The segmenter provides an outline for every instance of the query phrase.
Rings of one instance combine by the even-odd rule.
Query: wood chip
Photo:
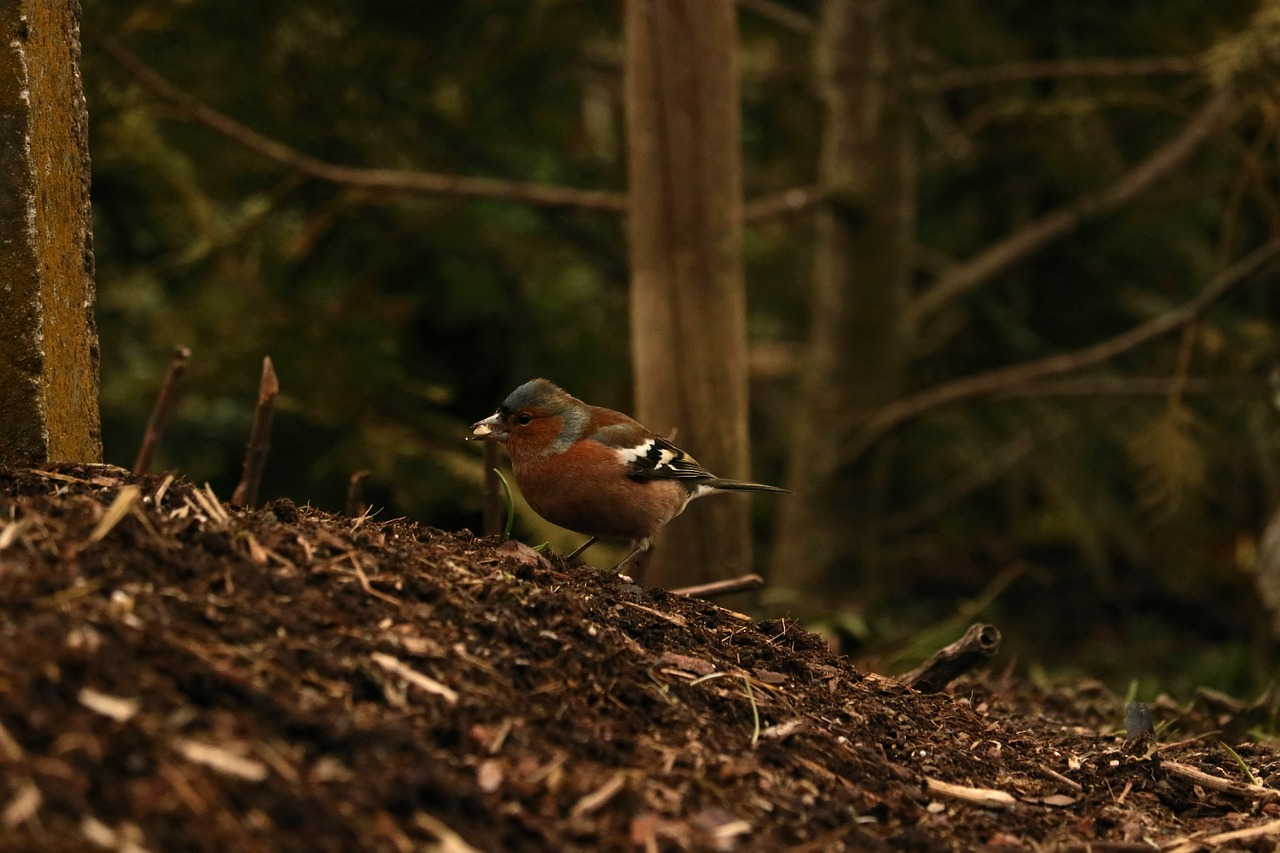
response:
[[[0,821],[6,828],[11,830],[24,823],[36,815],[43,802],[43,798],[40,791],[32,781],[28,779],[21,784],[13,797],[0,814]]]
[[[118,851],[122,853],[147,853],[146,849],[136,842],[132,837],[140,834],[136,827],[126,825],[119,830],[114,829],[94,817],[87,815],[82,818],[80,829],[86,840],[101,847]]]
[[[708,675],[717,671],[716,666],[710,662],[700,658],[673,652],[664,652],[659,659],[659,663],[677,668],[677,669],[701,675]]]
[[[256,760],[247,758],[228,749],[188,739],[175,739],[172,743],[174,749],[189,761],[206,766],[220,773],[252,782],[261,782],[267,778],[269,771],[265,764]]]
[[[424,812],[416,812],[413,819],[415,824],[435,836],[438,843],[433,847],[434,853],[483,853],[468,843],[439,819]]]
[[[481,790],[487,793],[493,793],[501,787],[504,777],[504,773],[501,763],[493,759],[489,759],[480,763],[477,769],[477,783]]]
[[[402,678],[409,683],[429,693],[442,697],[450,704],[456,704],[459,697],[455,691],[443,684],[413,669],[396,658],[387,654],[378,652],[371,655],[371,660],[383,669]]]
[[[24,754],[21,746],[4,725],[0,722],[0,758],[10,761],[17,761],[22,759]]]
[[[760,733],[760,739],[783,739],[802,729],[805,724],[803,720],[799,719],[794,719],[785,722],[763,728]]]
[[[141,492],[140,487],[133,485],[129,485],[120,489],[114,500],[89,536],[88,542],[98,542],[105,538],[116,525],[128,515],[139,500]]]
[[[925,776],[926,790],[976,805],[992,808],[1009,808],[1017,803],[1016,798],[1004,791],[958,785]]]
[[[648,613],[658,618],[682,628],[688,627],[688,622],[682,617],[677,614],[672,614],[664,613],[655,609],[629,601],[622,601],[620,604]]]
[[[16,542],[20,536],[32,523],[30,519],[21,519],[7,524],[0,528],[0,551],[5,550]]]
[[[596,811],[605,805],[622,789],[626,782],[626,776],[622,773],[616,773],[596,790],[584,796],[575,803],[570,812],[571,818],[580,818],[588,815]]]
[[[137,714],[140,708],[140,701],[134,698],[120,697],[100,692],[87,687],[80,690],[77,697],[78,701],[85,707],[97,713],[122,723],[127,721]]]

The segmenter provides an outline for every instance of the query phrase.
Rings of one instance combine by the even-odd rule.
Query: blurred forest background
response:
[[[1280,500],[1280,415],[1272,401],[1280,278],[1280,6],[1278,0],[1051,0],[1047,2],[744,0],[738,4],[753,478],[795,488],[793,500],[753,502],[757,562],[770,581],[762,606],[828,629],[893,672],[977,619],[999,624],[1020,667],[1075,668],[1147,694],[1205,684],[1244,693],[1270,684],[1279,660],[1263,531]],[[481,456],[461,438],[519,382],[541,374],[591,402],[630,410],[621,4],[596,0],[262,1],[238,13],[213,0],[92,0],[85,4],[82,68],[90,116],[106,461],[130,465],[175,344],[193,348],[182,398],[157,463],[228,495],[239,474],[263,354],[272,356],[282,384],[264,492],[340,511],[350,473],[368,468],[367,496],[384,518],[403,515],[443,528],[479,527]],[[516,535],[540,542],[548,532],[524,511]]]

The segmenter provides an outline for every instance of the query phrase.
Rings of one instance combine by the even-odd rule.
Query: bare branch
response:
[[[998,480],[1044,443],[1044,439],[1025,432],[992,453],[986,456],[974,467],[930,492],[919,503],[886,517],[882,523],[883,531],[890,534],[899,534],[923,524],[943,513],[948,508],[972,493]]]
[[[751,11],[762,18],[792,31],[803,34],[811,34],[814,29],[814,21],[810,16],[804,13],[790,8],[774,0],[737,0],[737,5],[743,9]]]
[[[884,407],[867,421],[855,427],[847,461],[856,459],[883,436],[907,420],[939,407],[970,399],[1010,393],[1039,379],[1098,365],[1196,319],[1236,284],[1255,273],[1280,253],[1280,237],[1275,237],[1215,276],[1201,293],[1179,306],[1116,336],[1083,349],[994,370],[925,390]]]
[[[528,182],[402,170],[356,168],[323,161],[260,134],[206,104],[159,75],[115,39],[86,25],[83,31],[106,55],[131,74],[140,85],[188,118],[269,159],[317,179],[345,186],[406,192],[508,200],[544,206],[573,207],[619,214],[625,213],[625,195],[617,192],[582,190]]]
[[[917,326],[920,320],[1015,264],[1053,240],[1070,232],[1084,221],[1115,210],[1184,163],[1214,131],[1232,101],[1232,90],[1228,85],[1216,90],[1201,109],[1187,122],[1178,134],[1103,190],[1086,196],[1021,227],[984,250],[974,258],[958,265],[940,276],[936,283],[917,298],[912,308],[912,320]]]
[[[235,506],[250,507],[256,504],[258,492],[270,443],[270,434],[275,399],[279,391],[279,382],[269,355],[264,358],[256,408],[247,448],[242,477],[233,494],[230,502]]]
[[[1160,397],[1169,395],[1177,379],[1172,376],[1098,376],[1066,379],[1009,389],[998,393],[1000,397],[1032,398],[1051,397],[1130,397],[1151,396]],[[1179,390],[1182,395],[1257,397],[1269,397],[1272,391],[1267,380],[1236,377],[1199,376],[1182,378]]]
[[[979,68],[963,68],[942,72],[930,77],[921,77],[917,82],[917,88],[922,91],[941,92],[962,88],[1022,82],[1030,80],[1127,77],[1165,75],[1187,75],[1199,73],[1204,68],[1196,57],[1169,56],[1126,59],[1109,58],[1016,62]]]
[[[811,186],[795,187],[748,202],[744,205],[743,216],[745,222],[753,222],[776,216],[802,212],[824,201],[829,194],[816,184]]]
[[[363,484],[371,472],[366,469],[362,469],[350,474],[345,504],[345,512],[347,517],[354,518],[361,518],[368,510],[368,506],[363,499]]]
[[[175,350],[167,375],[154,408],[145,429],[144,438],[137,455],[133,469],[133,474],[143,474],[148,473],[176,400],[191,352],[189,348],[178,346]]]

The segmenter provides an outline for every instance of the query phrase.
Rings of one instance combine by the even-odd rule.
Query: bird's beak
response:
[[[472,435],[467,438],[475,438],[490,441],[505,441],[509,437],[503,420],[499,412],[472,425]]]

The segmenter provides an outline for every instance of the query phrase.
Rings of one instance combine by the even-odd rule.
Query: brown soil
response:
[[[791,621],[756,622],[712,604],[639,588],[606,573],[547,560],[528,549],[397,521],[351,520],[279,502],[256,512],[229,510],[186,483],[133,477],[106,465],[0,473],[0,850],[241,851],[461,851],[1155,849],[1272,850],[1280,833],[1280,749],[1232,741],[1256,785],[1207,730],[1250,720],[1223,698],[1212,713],[1165,707],[1159,748],[1121,742],[1122,702],[1098,686],[1041,691],[1006,680],[976,679],[929,696],[857,670]]]

